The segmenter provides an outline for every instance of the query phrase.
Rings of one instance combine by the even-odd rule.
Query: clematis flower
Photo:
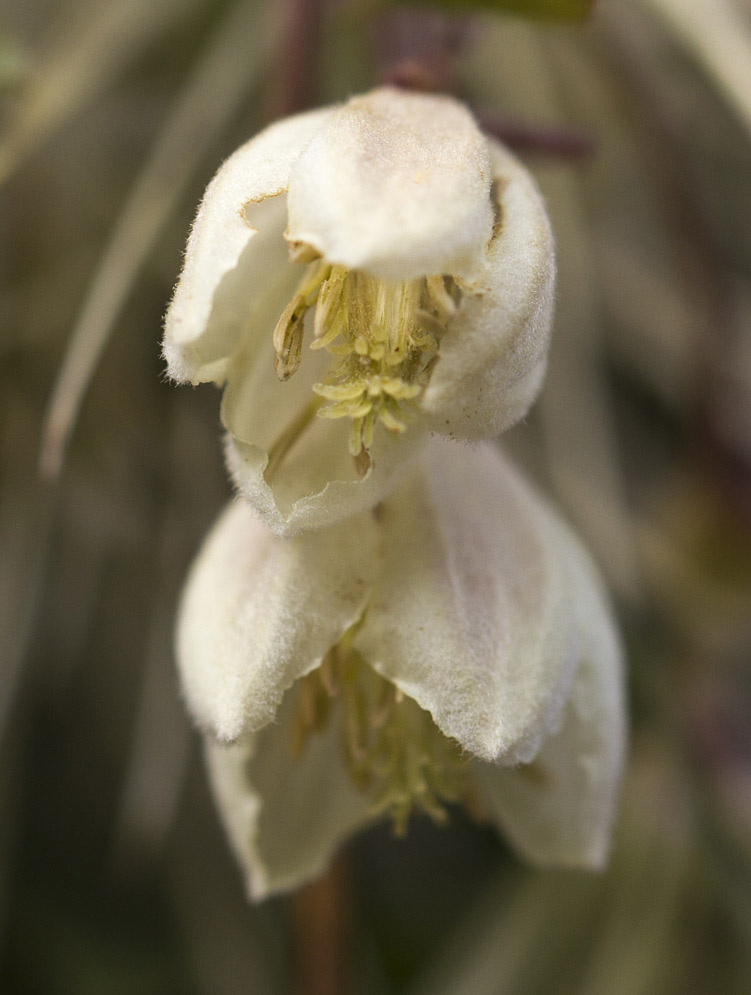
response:
[[[188,241],[183,271],[166,318],[164,348],[169,375],[178,381],[226,383],[222,409],[229,468],[242,495],[280,536],[328,525],[372,506],[390,491],[431,432],[471,440],[494,437],[526,413],[544,376],[555,277],[552,238],[543,204],[529,173],[499,144],[483,137],[466,108],[449,98],[381,89],[345,104],[305,113],[276,123],[233,153],[208,187]]]
[[[624,745],[624,719],[618,642],[595,570],[577,540],[490,444],[472,449],[433,438],[402,484],[379,506],[328,529],[285,540],[275,537],[242,501],[230,506],[206,541],[187,584],[178,625],[178,658],[185,698],[205,735],[211,782],[225,826],[256,898],[295,886],[322,871],[341,841],[359,828],[387,814],[401,833],[415,808],[444,821],[447,803],[462,801],[500,828],[523,856],[541,865],[599,867],[606,857]]]

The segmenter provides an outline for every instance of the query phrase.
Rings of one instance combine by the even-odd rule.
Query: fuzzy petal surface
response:
[[[523,857],[540,865],[601,869],[606,862],[624,760],[626,738],[624,693],[620,646],[610,611],[589,558],[574,537],[561,532],[561,555],[568,559],[571,606],[577,621],[577,670],[560,729],[548,738],[531,766],[506,769],[477,762],[473,773],[486,811]]]
[[[348,451],[349,422],[345,419],[324,419],[313,415],[299,439],[269,478],[265,473],[271,451],[280,435],[312,401],[312,384],[323,377],[329,357],[324,351],[309,352],[297,374],[284,383],[274,375],[271,338],[259,347],[256,362],[247,361],[241,352],[232,364],[222,406],[222,421],[227,429],[226,452],[228,467],[241,494],[259,513],[277,535],[288,538],[309,530],[327,527],[376,505],[399,481],[424,444],[426,435],[416,418],[404,435],[392,435],[384,430],[377,432],[371,449],[372,467],[361,477]]]
[[[356,642],[370,664],[430,712],[440,729],[470,753],[491,761],[509,763],[531,759],[558,722],[572,680],[575,663],[575,621],[567,587],[567,570],[558,553],[557,534],[560,526],[529,487],[491,445],[473,448],[433,439],[416,475],[379,509],[384,562]]]
[[[307,534],[290,543],[278,540],[243,502],[231,503],[207,538],[191,570],[180,607],[177,634],[177,657],[184,694],[196,722],[221,740],[230,742],[245,732],[258,730],[273,719],[285,690],[299,677],[317,666],[326,652],[362,614],[378,563],[376,533],[369,514],[344,522],[333,536],[324,531]]]
[[[332,113],[295,163],[289,182],[289,240],[310,244],[327,259],[351,269],[361,269],[387,280],[405,280],[427,275],[448,274],[469,278],[477,275],[483,249],[492,234],[493,216],[490,198],[491,170],[487,142],[468,111],[453,99],[384,88],[353,99]]]
[[[432,431],[463,439],[481,439],[496,436],[524,416],[535,399],[544,376],[551,329],[555,279],[554,242],[544,204],[530,173],[507,151],[495,142],[489,142],[493,174],[493,194],[497,204],[498,220],[485,254],[487,266],[483,278],[464,286],[460,305],[441,343],[440,358],[420,404]]]
[[[367,797],[353,787],[342,764],[336,730],[331,728],[311,739],[302,757],[293,757],[290,746],[292,700],[285,700],[275,723],[233,744],[226,745],[207,739],[205,743],[210,781],[219,812],[234,851],[246,873],[249,895],[257,901],[271,894],[295,888],[323,872],[344,840],[354,832],[373,820]]]
[[[255,309],[274,289],[279,300],[277,316],[288,300],[285,278],[292,269],[282,234],[286,223],[286,194],[292,164],[332,112],[328,107],[292,117],[274,124],[242,146],[223,164],[206,190],[188,240],[183,269],[165,320],[164,351],[170,377],[193,383],[224,380],[226,365]]]
[[[467,440],[492,437],[524,415],[535,395],[544,371],[550,321],[553,281],[552,240],[542,202],[531,178],[511,155],[482,135],[468,111],[453,99],[384,88],[337,106],[292,117],[267,128],[227,160],[207,189],[188,242],[183,270],[165,321],[164,350],[170,377],[194,383],[209,381],[228,385],[222,407],[228,467],[240,492],[280,537],[329,526],[378,503],[397,485],[423,444],[427,430]],[[445,332],[424,393],[407,414],[407,431],[398,436],[377,425],[370,468],[364,475],[348,456],[349,420],[312,417],[299,429],[316,397],[312,385],[326,381],[336,360],[325,350],[310,351],[312,314],[307,315],[300,369],[285,383],[276,378],[272,341],[274,329],[296,291],[305,268],[290,261],[288,243],[308,243],[328,260],[391,282],[427,276],[449,276]],[[457,312],[452,316],[450,295],[460,288]]]

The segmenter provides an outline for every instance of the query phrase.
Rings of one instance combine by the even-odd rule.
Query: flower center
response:
[[[280,318],[274,332],[275,370],[280,380],[287,380],[300,366],[306,315],[313,312],[311,350],[326,349],[335,359],[325,379],[311,388],[317,396],[316,412],[321,418],[350,418],[349,451],[363,472],[369,465],[369,452],[377,422],[394,434],[406,431],[407,407],[423,392],[438,356],[439,345],[448,319],[455,313],[457,289],[450,278],[435,276],[407,281],[389,282],[318,259],[310,264],[294,296]]]
[[[351,631],[325,656],[321,666],[298,681],[295,686],[297,697],[291,744],[293,755],[301,756],[311,735],[324,731],[336,715],[341,750],[346,770],[355,788],[371,797],[373,814],[389,813],[397,836],[405,833],[411,812],[416,808],[428,814],[436,823],[443,824],[447,819],[445,804],[462,800],[466,793],[466,762],[458,745],[441,733],[429,714],[375,671],[349,643]]]

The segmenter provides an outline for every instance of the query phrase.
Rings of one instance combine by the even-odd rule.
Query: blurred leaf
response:
[[[94,274],[71,337],[55,385],[46,416],[40,463],[43,474],[52,480],[62,468],[67,441],[77,419],[80,404],[130,290],[144,262],[193,175],[200,159],[250,88],[258,81],[267,63],[263,53],[274,50],[278,19],[272,10],[264,23],[260,1],[237,0],[209,39],[204,57],[195,68],[152,150],[115,225],[100,264]]]
[[[507,12],[534,19],[553,21],[583,21],[590,15],[595,0],[432,0],[431,6],[437,7],[478,8],[486,8],[501,12]]]
[[[45,54],[28,54],[28,82],[0,140],[0,182],[6,179],[32,151],[108,85],[123,67],[134,60],[154,39],[172,29],[194,9],[205,4],[207,0],[164,0],[159,5],[147,0],[86,0],[71,17],[71,11],[65,4],[55,13],[54,47]],[[7,72],[7,41],[0,52],[0,72]]]
[[[729,0],[693,0],[690,4],[683,0],[641,0],[643,6],[653,9],[680,42],[689,49],[719,90],[734,109],[745,126],[751,131],[751,34],[745,14]]]
[[[19,85],[28,70],[28,61],[25,54],[10,37],[0,34],[0,92],[10,91]]]

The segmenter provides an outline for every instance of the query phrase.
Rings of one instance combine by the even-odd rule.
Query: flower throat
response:
[[[295,686],[296,701],[291,744],[293,754],[300,757],[312,734],[324,732],[332,721],[338,721],[338,737],[346,771],[355,788],[372,799],[372,814],[390,814],[396,835],[404,835],[412,810],[417,809],[426,813],[437,823],[442,824],[447,820],[446,804],[465,800],[467,795],[466,762],[458,745],[439,730],[429,713],[375,671],[351,644],[349,632],[324,658],[320,667],[299,680]]]
[[[318,259],[310,263],[292,299],[278,321],[273,336],[275,371],[282,382],[292,376],[300,366],[306,315],[313,311],[311,350],[325,349],[336,359],[323,382],[312,385],[315,397],[307,417],[297,421],[302,429],[313,413],[325,418],[350,418],[349,450],[362,473],[370,466],[369,452],[377,422],[393,433],[403,433],[407,426],[407,408],[424,390],[435,362],[448,319],[455,313],[457,289],[451,279],[440,276],[390,282]]]

